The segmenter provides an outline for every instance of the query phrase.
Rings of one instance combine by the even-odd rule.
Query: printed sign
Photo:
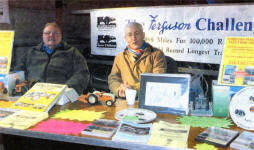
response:
[[[249,37],[253,36],[254,26],[253,22],[254,18],[254,10],[251,5],[209,5],[205,6],[184,6],[150,7],[116,8],[114,9],[96,9],[91,11],[91,53],[95,55],[100,55],[115,56],[126,48],[126,43],[124,39],[124,35],[125,25],[129,22],[135,21],[142,24],[146,35],[146,41],[156,47],[162,50],[166,55],[171,57],[178,61],[183,61],[218,64],[220,63],[224,45],[225,37],[232,36],[245,37]]]
[[[8,0],[1,0],[0,3],[0,23],[10,23],[9,15]]]
[[[252,37],[227,37],[225,43],[224,53],[223,54],[221,63],[220,68],[218,83],[221,84],[228,85],[247,86],[251,85],[252,87],[254,84],[254,38]]]
[[[8,74],[10,69],[11,64],[12,52],[14,37],[14,31],[0,31],[0,74]]]

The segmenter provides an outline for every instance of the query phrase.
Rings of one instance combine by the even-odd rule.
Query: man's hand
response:
[[[127,88],[131,88],[131,86],[127,83],[129,82],[124,82],[124,83],[120,85],[119,90],[119,96],[121,97],[125,97],[126,95],[125,96],[125,91]]]

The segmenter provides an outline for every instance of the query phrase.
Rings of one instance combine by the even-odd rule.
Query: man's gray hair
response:
[[[130,27],[133,26],[138,27],[142,32],[143,30],[143,28],[141,24],[137,22],[130,22],[125,26],[125,30]]]
[[[43,30],[47,27],[51,25],[58,29],[62,35],[62,31],[60,27],[57,23],[53,22],[49,22],[51,23],[46,23],[43,29]]]

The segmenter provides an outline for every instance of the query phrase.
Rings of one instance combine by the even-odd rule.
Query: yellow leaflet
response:
[[[8,74],[10,69],[11,59],[12,50],[14,37],[14,31],[0,31],[0,63],[1,67],[0,70],[0,74]]]
[[[104,114],[102,114],[106,111],[100,112],[91,111],[85,110],[66,110],[55,114],[52,118],[57,118],[73,120],[84,121],[93,121],[104,117]]]
[[[197,144],[194,148],[198,150],[218,150],[215,146],[204,143],[202,144]]]

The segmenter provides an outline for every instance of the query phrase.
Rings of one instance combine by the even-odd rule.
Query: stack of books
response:
[[[0,108],[0,127],[12,128],[21,129],[26,129],[47,118],[48,118],[48,112],[57,102],[62,95],[63,95],[64,91],[67,87],[67,85],[60,84],[42,83],[37,83],[22,96],[11,106],[7,109]]]
[[[67,85],[62,84],[42,83],[36,83],[32,88],[28,90],[25,94],[18,99],[11,108],[21,110],[37,111],[42,112],[48,112],[57,102],[61,97],[63,95],[64,91],[67,87]]]

